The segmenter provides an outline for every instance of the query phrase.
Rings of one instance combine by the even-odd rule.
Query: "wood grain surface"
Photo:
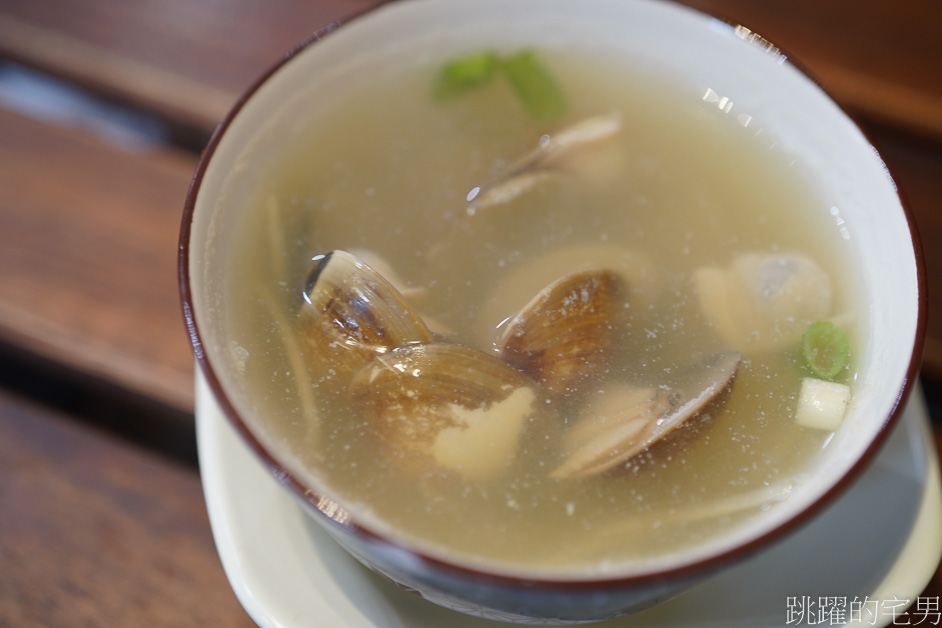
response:
[[[253,626],[228,585],[211,536],[198,475],[194,469],[178,465],[5,392],[0,392],[0,589],[0,626],[23,628],[78,627],[136,627],[223,626],[235,628]]]
[[[183,326],[176,281],[176,247],[183,204],[197,158],[170,150],[132,153],[80,132],[49,126],[0,110],[0,340],[176,408],[193,409],[192,355]]]
[[[182,124],[209,132],[220,122],[239,94],[295,45],[325,25],[378,4],[370,0],[338,0],[299,2],[292,0],[229,0],[225,2],[182,0],[85,0],[76,3],[59,0],[4,1],[0,3],[0,55],[51,73]]]
[[[37,67],[204,129],[212,129],[235,99],[258,75],[297,42],[329,22],[380,4],[379,0],[335,0],[297,3],[290,0],[231,0],[225,3],[178,0],[87,0],[77,4],[57,0],[3,1],[0,5],[0,55]],[[873,119],[942,139],[942,37],[942,4],[936,0],[900,0],[891,4],[874,0],[791,0],[785,3],[768,0],[681,0],[685,4],[747,26],[784,49],[818,77],[839,101]]]

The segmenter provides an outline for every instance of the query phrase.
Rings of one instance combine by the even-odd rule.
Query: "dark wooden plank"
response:
[[[379,0],[321,0],[317,2],[297,2],[293,0],[229,0],[224,3],[193,0],[85,0],[80,3],[58,0],[0,1],[0,55],[63,77],[206,132],[214,128],[240,93],[295,44],[325,25],[376,4]]]
[[[197,473],[138,449],[0,391],[0,565],[0,625],[27,628],[81,626],[155,627],[160,626],[253,626],[229,587],[214,547]]]
[[[919,134],[942,138],[942,40],[938,35],[942,30],[942,4],[936,0],[901,0],[890,3],[879,0],[791,0],[785,3],[766,0],[679,0],[685,4],[712,13],[749,28],[780,47],[811,72],[840,103],[874,121],[899,127]]]
[[[55,0],[8,1],[0,3],[0,56],[16,59],[207,129],[214,127],[236,95],[292,44],[328,22],[379,3],[375,0],[329,0],[317,2],[293,2],[289,0],[231,0],[222,6],[214,2],[187,0],[87,0],[79,4]],[[942,138],[942,37],[942,4],[935,0],[901,0],[892,4],[875,0],[793,0],[785,3],[766,0],[683,0],[686,4],[725,16],[754,30],[783,47],[805,64],[842,103],[875,119]]]
[[[176,252],[180,218],[188,184],[196,165],[196,157],[167,151],[130,153],[80,133],[49,127],[0,110],[0,341],[179,409],[193,410],[192,356],[183,327],[176,284]]]

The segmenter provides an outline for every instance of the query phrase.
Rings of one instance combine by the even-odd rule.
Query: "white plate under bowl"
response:
[[[844,606],[845,625],[828,618],[826,625],[886,626],[905,604],[915,602],[937,567],[942,551],[942,499],[938,466],[922,394],[917,388],[897,428],[873,464],[844,495],[810,523],[775,546],[657,606],[633,615],[592,625],[602,628],[656,627],[751,628],[809,624],[798,613],[819,612],[819,597],[834,597]],[[433,605],[364,568],[328,537],[252,453],[225,419],[197,369],[196,412],[201,475],[212,529],[225,572],[241,604],[256,623],[265,628],[322,627],[337,628],[489,628],[499,622],[467,616]]]

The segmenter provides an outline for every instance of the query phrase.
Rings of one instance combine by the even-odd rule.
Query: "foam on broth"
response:
[[[492,297],[508,277],[537,258],[569,247],[620,248],[643,256],[656,271],[654,295],[631,303],[613,376],[653,383],[695,355],[729,348],[704,319],[693,288],[693,273],[705,266],[726,266],[740,254],[794,251],[811,257],[830,275],[835,291],[834,315],[854,311],[846,243],[802,163],[793,163],[750,115],[706,97],[708,85],[676,85],[640,70],[607,65],[603,59],[545,54],[545,58],[571,100],[567,120],[549,125],[532,121],[503,82],[442,105],[428,97],[438,60],[379,77],[318,114],[288,145],[261,183],[244,218],[229,275],[227,302],[231,312],[233,351],[258,416],[330,493],[356,505],[425,547],[472,556],[474,560],[549,570],[648,560],[666,552],[680,552],[785,497],[809,460],[827,445],[829,433],[797,426],[792,418],[801,376],[796,350],[745,354],[727,403],[676,438],[656,446],[613,472],[581,480],[548,479],[552,435],[539,429],[525,430],[517,461],[506,476],[478,484],[444,472],[416,480],[373,451],[372,426],[354,412],[343,394],[313,380],[299,396],[297,373],[304,365],[292,334],[301,291],[313,257],[331,250],[364,251],[388,261],[405,283],[414,288],[417,308],[453,341],[488,351],[487,339],[506,315]],[[541,135],[569,121],[611,112],[619,114],[623,129],[576,173],[550,178],[495,211],[464,219],[467,192],[491,179],[504,164],[533,148]]]

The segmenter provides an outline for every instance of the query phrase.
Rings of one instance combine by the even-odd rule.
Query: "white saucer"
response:
[[[846,603],[844,619],[860,619],[843,625],[879,626],[891,623],[902,602],[914,603],[935,571],[942,553],[942,497],[938,467],[921,390],[916,390],[894,434],[868,471],[828,510],[776,546],[662,604],[632,616],[594,624],[606,628],[694,626],[698,628],[764,627],[809,624],[798,617],[798,611],[817,610],[819,597],[830,596]],[[216,404],[201,376],[197,376],[196,413],[200,462],[205,498],[216,544],[231,585],[248,614],[262,627],[393,628],[489,628],[499,623],[466,616],[436,606],[370,572],[345,553],[310,518],[241,441]]]

